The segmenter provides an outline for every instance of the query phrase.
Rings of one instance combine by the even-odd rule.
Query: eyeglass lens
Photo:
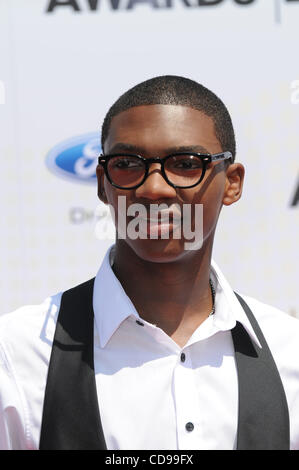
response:
[[[164,162],[164,167],[165,173],[169,181],[174,185],[183,187],[192,185],[199,181],[201,177],[203,169],[203,164],[201,159],[195,155],[174,155],[167,158]],[[146,164],[142,159],[136,156],[113,156],[108,162],[107,168],[110,179],[115,184],[124,188],[128,188],[133,187],[141,183],[144,178],[146,171]]]

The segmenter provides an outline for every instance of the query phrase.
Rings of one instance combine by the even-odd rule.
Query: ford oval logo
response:
[[[96,170],[98,157],[101,152],[100,137],[99,132],[94,132],[71,138],[64,141],[52,148],[46,157],[46,164],[48,168],[58,176],[78,181],[76,182],[90,183],[94,184],[96,181]]]

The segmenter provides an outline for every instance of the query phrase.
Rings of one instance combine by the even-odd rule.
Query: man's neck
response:
[[[196,252],[190,252],[176,261],[169,263],[156,263],[143,260],[132,250],[124,249],[116,244],[113,267],[113,271],[121,283],[126,293],[133,303],[141,318],[159,327],[175,341],[182,348],[196,329],[211,313],[213,306],[213,299],[209,282],[212,247],[207,246]]]

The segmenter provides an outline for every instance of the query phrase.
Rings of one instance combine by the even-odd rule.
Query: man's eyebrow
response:
[[[191,145],[189,146],[179,146],[166,149],[167,153],[186,152],[192,152],[199,153],[210,154],[210,152],[204,147],[200,145]]]
[[[127,143],[118,142],[111,148],[109,152],[110,154],[118,152],[129,153],[133,153],[141,155],[147,154],[145,149],[135,145]],[[211,153],[204,147],[200,145],[189,145],[187,146],[181,146],[169,147],[163,150],[163,153],[168,154],[176,153],[181,152],[191,152],[209,154]]]
[[[125,153],[127,152],[132,153],[136,153],[138,154],[144,152],[144,149],[141,149],[140,147],[127,143],[118,142],[110,149],[109,153],[123,152]]]

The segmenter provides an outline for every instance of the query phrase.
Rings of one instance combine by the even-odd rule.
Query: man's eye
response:
[[[181,160],[177,162],[172,165],[174,168],[186,170],[191,169],[196,169],[201,168],[200,162],[197,161],[192,159],[187,159],[185,160]]]
[[[128,161],[123,159],[124,160],[115,161],[113,165],[116,168],[127,168],[129,166],[129,162]]]
[[[123,158],[113,162],[113,167],[116,169],[123,169],[140,168],[141,164],[138,161],[130,159]]]
[[[196,167],[196,165],[194,165],[194,162],[189,160],[187,160],[182,162],[181,162],[179,166],[181,166],[183,168],[188,169]]]

